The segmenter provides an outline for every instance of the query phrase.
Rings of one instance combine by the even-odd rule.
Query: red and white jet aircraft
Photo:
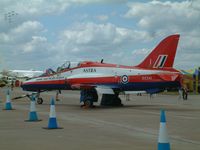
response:
[[[98,92],[103,94],[102,98],[101,105],[121,105],[121,101],[118,96],[120,92],[131,91],[142,91],[148,93],[156,93],[172,88],[180,88],[181,86],[182,75],[179,71],[173,68],[173,64],[179,39],[179,34],[169,36],[160,42],[149,55],[145,58],[143,62],[136,66],[127,66],[115,64],[110,64],[102,62],[104,61],[98,62],[86,61],[77,63],[67,62],[58,68],[56,72],[50,69],[44,74],[36,78],[31,79],[23,83],[21,87],[26,91],[31,91],[39,93],[44,91],[57,90],[73,90],[77,89],[81,90],[81,95],[80,100],[87,106],[92,106],[93,102],[97,102],[98,98]],[[44,101],[40,98],[38,98],[38,103],[42,103]]]

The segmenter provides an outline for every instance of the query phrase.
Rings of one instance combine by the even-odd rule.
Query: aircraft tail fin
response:
[[[178,34],[174,34],[176,35],[171,35],[162,40],[154,49],[144,60],[144,61],[140,63],[137,67],[143,68],[156,69],[172,68],[173,66],[174,61],[176,53],[178,43],[180,35]]]

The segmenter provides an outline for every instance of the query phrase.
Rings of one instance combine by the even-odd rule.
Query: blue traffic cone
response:
[[[169,139],[167,132],[166,123],[165,111],[163,110],[161,110],[160,121],[160,127],[158,141],[158,150],[170,150],[170,146]]]
[[[30,106],[29,119],[30,120],[26,120],[24,121],[34,122],[41,121],[40,119],[39,121],[36,110],[35,101],[36,101],[34,96],[32,96],[31,99]]]
[[[56,116],[55,105],[54,98],[52,98],[51,101],[50,109],[49,118],[48,127],[45,127],[45,129],[63,129],[60,127],[58,127],[57,122]]]
[[[6,94],[6,98],[5,109],[3,110],[13,110],[10,97],[10,90],[8,88]]]

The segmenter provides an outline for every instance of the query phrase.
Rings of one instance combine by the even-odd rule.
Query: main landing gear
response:
[[[119,97],[119,92],[115,92],[114,96],[113,94],[103,94],[101,102],[101,106],[123,106],[122,102],[121,104],[121,99]]]
[[[94,89],[83,89],[85,90],[81,90],[80,102],[83,102],[84,104],[80,106],[83,108],[92,108],[94,107],[93,103],[98,101],[98,95],[96,90]],[[115,91],[115,94],[103,94],[102,97],[101,102],[101,106],[123,106],[122,102],[121,104],[121,99],[119,97],[119,92]]]
[[[83,89],[85,90],[81,90],[80,102],[83,102],[84,104],[80,106],[83,108],[92,108],[94,107],[93,102],[97,102],[98,100],[98,95],[96,90],[94,89]]]

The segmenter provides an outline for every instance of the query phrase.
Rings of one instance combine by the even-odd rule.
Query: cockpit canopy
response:
[[[55,72],[52,68],[50,68],[46,69],[45,73],[40,76],[42,76],[51,75],[62,71],[68,69],[70,69],[80,66],[81,62],[74,62],[66,61],[66,62],[57,68]]]
[[[81,63],[82,62],[73,62],[67,61],[59,67],[57,68],[57,72],[59,72],[66,69],[71,69],[77,67],[79,67]]]

